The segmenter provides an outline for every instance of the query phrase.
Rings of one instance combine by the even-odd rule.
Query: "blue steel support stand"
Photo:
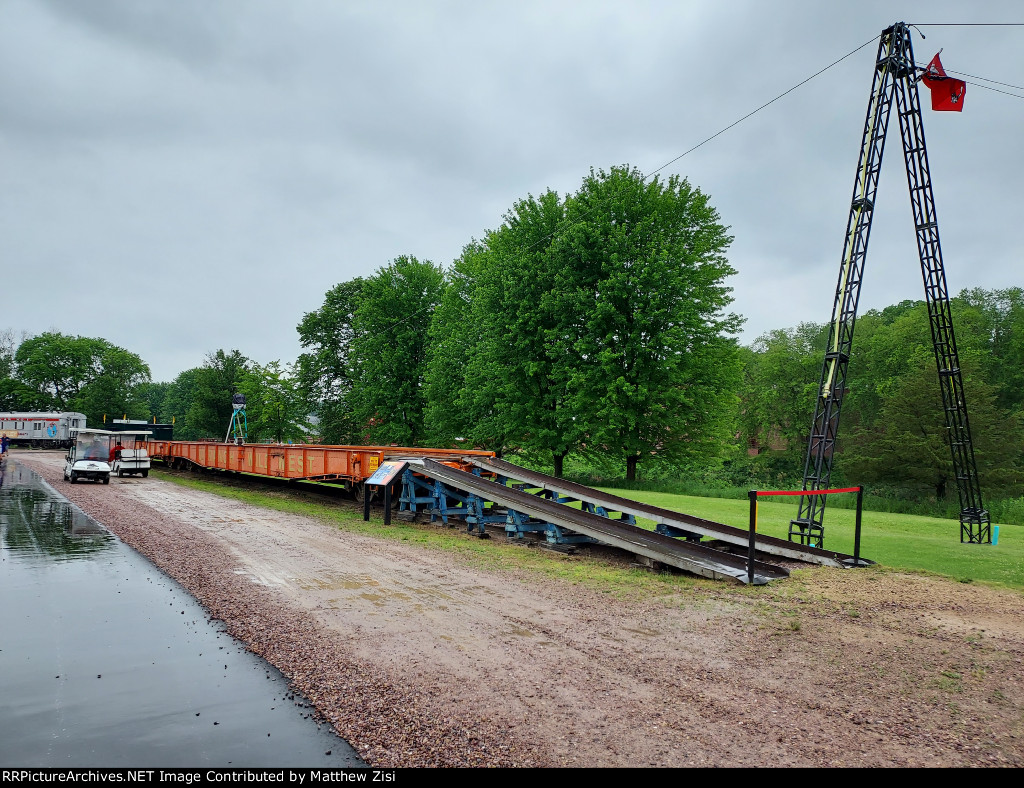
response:
[[[691,542],[701,542],[701,534],[693,532],[674,526],[663,523],[658,523],[655,528],[656,532],[665,535],[676,538],[681,538]]]
[[[416,514],[421,511],[430,511],[432,523],[439,521],[450,528],[449,517],[462,517],[469,533],[474,532],[483,539],[487,537],[486,525],[503,524],[507,539],[522,539],[528,534],[543,534],[547,543],[559,545],[598,543],[595,538],[531,517],[525,513],[511,509],[505,510],[479,496],[452,489],[440,481],[416,476],[410,468],[403,473],[400,510]],[[581,510],[635,526],[636,520],[632,514],[609,510],[602,506],[541,488],[533,488],[537,497],[568,505],[579,501]],[[499,474],[496,478],[497,483],[519,490],[530,491],[530,485],[516,482]],[[686,531],[678,535],[696,536]],[[481,475],[480,470],[475,468],[474,474]]]

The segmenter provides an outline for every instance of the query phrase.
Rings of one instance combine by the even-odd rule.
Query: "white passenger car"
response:
[[[0,412],[0,435],[6,436],[13,445],[35,448],[71,448],[76,430],[86,427],[86,415],[75,412]]]

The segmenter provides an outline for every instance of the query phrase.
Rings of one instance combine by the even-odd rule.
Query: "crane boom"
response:
[[[910,26],[899,22],[883,31],[880,39],[828,339],[805,462],[802,497],[797,518],[790,523],[789,539],[821,547],[823,543],[823,522],[826,496],[812,493],[829,486],[850,357],[858,302],[890,112],[895,101],[897,110],[933,344],[960,507],[961,542],[991,543],[989,513],[983,508],[943,264],[923,126]]]

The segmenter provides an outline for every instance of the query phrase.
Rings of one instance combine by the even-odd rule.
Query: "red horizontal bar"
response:
[[[823,494],[842,493],[857,492],[861,489],[855,486],[851,488],[839,488],[819,490],[783,491],[755,491],[756,496],[767,496],[786,495],[790,496],[797,495],[812,495]]]

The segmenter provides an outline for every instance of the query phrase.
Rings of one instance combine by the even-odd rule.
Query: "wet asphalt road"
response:
[[[274,667],[246,651],[212,621],[189,594],[52,489],[33,472],[8,459],[0,488],[0,731],[0,767],[347,767],[364,765],[350,747],[325,724],[317,724],[303,698],[291,694],[286,680]]]

